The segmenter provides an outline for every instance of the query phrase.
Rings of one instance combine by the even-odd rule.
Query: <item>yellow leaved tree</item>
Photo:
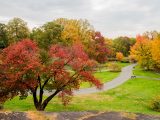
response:
[[[151,49],[151,40],[148,39],[142,36],[138,35],[136,39],[136,42],[134,46],[132,48],[131,46],[130,55],[137,57],[136,58],[136,59],[141,67],[146,70],[149,70],[153,68],[153,63]]]

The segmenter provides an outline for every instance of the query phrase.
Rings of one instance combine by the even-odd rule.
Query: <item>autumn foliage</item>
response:
[[[150,43],[151,41],[142,36],[138,35],[140,36],[137,36],[135,45],[131,48],[131,55],[135,55],[136,57],[136,58],[141,66],[143,68],[147,70],[151,69],[152,65],[152,61],[151,48],[151,43]]]
[[[141,66],[143,68],[147,70],[160,70],[160,65],[159,67],[160,63],[160,47],[159,49],[160,43],[160,38],[159,36],[152,38],[154,39],[149,39],[148,37],[142,36],[138,35],[140,36],[137,36],[136,42],[134,46],[132,47],[131,48],[131,52],[130,50],[131,56],[135,56],[136,59]]]
[[[0,97],[1,95],[0,101],[3,102],[17,95],[19,95],[23,97],[27,96],[27,95],[30,90],[33,96],[34,104],[37,110],[44,110],[50,100],[58,94],[65,106],[69,102],[71,97],[73,94],[73,90],[79,89],[81,82],[86,81],[90,83],[95,85],[98,89],[102,89],[102,83],[92,75],[95,65],[94,61],[89,59],[88,55],[84,52],[81,44],[77,44],[70,47],[66,47],[59,45],[52,45],[50,49],[44,53],[48,56],[47,62],[42,61],[43,55],[41,51],[33,41],[29,40],[23,40],[15,44],[11,45],[2,51],[0,59],[1,61],[0,68],[1,66],[0,77]],[[45,99],[43,98],[44,90],[52,91],[50,95]],[[36,94],[39,89],[39,95]]]
[[[123,53],[119,52],[117,52],[116,55],[116,57],[118,61],[122,61],[123,57],[124,59]]]
[[[109,52],[109,48],[108,50],[107,45],[105,42],[105,39],[104,38],[100,32],[97,32],[93,33],[92,41],[88,49],[87,50],[88,55],[89,53],[90,58],[94,59],[95,60],[100,63],[105,63],[107,60],[107,56]]]

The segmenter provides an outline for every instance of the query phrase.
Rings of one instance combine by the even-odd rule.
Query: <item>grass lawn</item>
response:
[[[145,71],[143,70],[137,65],[133,71],[134,75],[139,76],[143,76],[155,78],[160,78],[160,73],[157,73],[153,71]]]
[[[93,94],[74,96],[73,99],[69,105],[65,107],[61,104],[61,102],[58,98],[54,98],[49,104],[46,109],[46,111],[87,111],[91,110],[106,111],[116,111],[131,112],[149,114],[155,114],[160,115],[160,112],[156,112],[150,109],[149,106],[151,100],[154,96],[159,95],[160,91],[159,86],[160,88],[160,81],[156,80],[150,80],[143,78],[135,78],[129,80],[125,83],[118,87],[111,90],[99,93]],[[10,101],[7,101],[4,106],[6,110],[19,111],[35,110],[34,105],[33,107],[32,97],[30,96],[25,100],[18,100],[19,98],[17,97]],[[135,72],[139,71],[140,74],[146,71],[140,71],[139,70],[138,66],[134,71]],[[159,75],[157,74],[151,73],[149,74],[154,74],[154,77],[159,77]]]
[[[108,82],[117,77],[120,73],[121,72],[112,72],[107,71],[103,72],[97,72],[94,74],[96,78],[99,78],[97,79],[101,80],[102,83],[104,83]],[[88,83],[88,82],[84,82],[81,84],[81,88],[87,88],[92,86]]]
[[[110,81],[117,77],[119,77],[117,76],[121,73],[120,72],[116,72],[104,71],[102,70],[108,70],[106,68],[108,67],[105,68],[101,68],[102,71],[98,71],[94,74],[96,78],[97,78],[103,82],[101,83],[105,83]],[[92,86],[87,82],[85,82],[81,84],[81,88],[87,88]],[[116,62],[122,67],[124,67],[130,65],[130,63],[126,63]],[[110,64],[108,63],[104,64],[107,66],[107,64]]]
[[[154,111],[150,109],[149,108],[148,106],[152,98],[160,93],[160,88],[159,90],[160,82],[160,81],[153,80],[149,80],[137,78],[133,79],[131,79],[122,85],[114,89],[108,91],[95,94],[76,96],[75,95],[70,105],[66,106],[67,107],[62,106],[60,101],[56,98],[53,99],[48,106],[47,105],[46,111],[86,111],[90,110],[109,111],[118,111],[133,112],[137,113],[154,114],[159,114],[160,116],[160,113]],[[12,100],[5,103],[5,109],[13,110],[14,111],[18,111],[35,110],[35,109],[33,105],[32,98],[30,95],[26,100],[23,100],[19,101],[17,97]]]

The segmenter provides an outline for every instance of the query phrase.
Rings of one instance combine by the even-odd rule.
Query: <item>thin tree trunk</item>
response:
[[[35,89],[36,90],[32,90],[33,100],[35,108],[37,108],[38,104],[37,93],[36,94],[37,90],[37,86]]]
[[[44,101],[40,108],[41,111],[43,111],[51,100],[52,100],[52,98],[56,96],[60,91],[61,90],[56,90],[55,92],[46,99]]]

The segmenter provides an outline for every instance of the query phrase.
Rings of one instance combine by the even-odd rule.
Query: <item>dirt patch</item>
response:
[[[42,113],[43,112],[33,111],[29,111],[25,113],[27,113],[27,118],[28,118],[32,120],[50,120],[51,119],[50,116],[47,116]],[[52,118],[56,118],[54,120],[57,118],[53,116],[52,117]]]

